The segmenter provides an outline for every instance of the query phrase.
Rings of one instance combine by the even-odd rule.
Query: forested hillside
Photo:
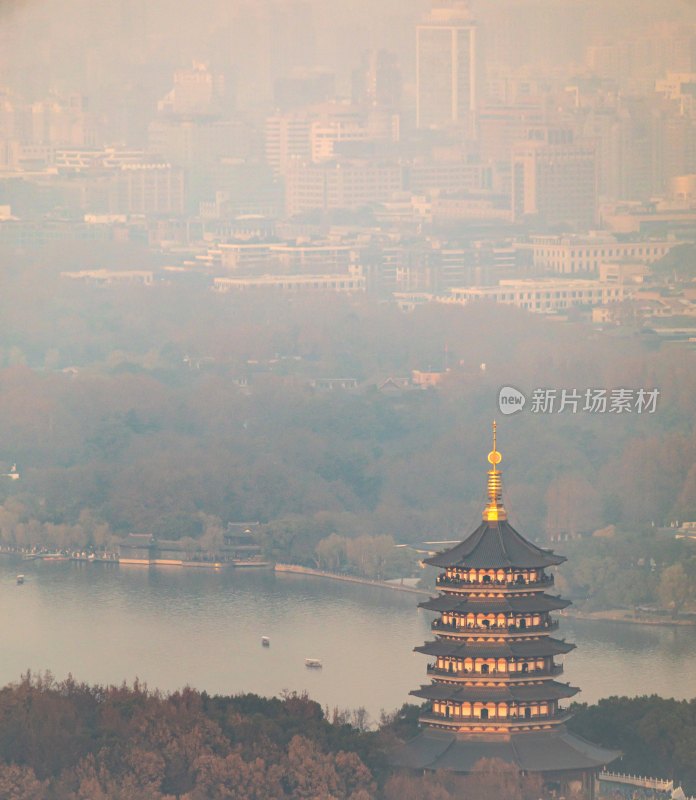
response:
[[[512,521],[532,538],[587,532],[612,523],[637,532],[677,519],[696,518],[696,443],[691,412],[696,383],[692,351],[667,347],[657,351],[650,335],[600,332],[584,325],[552,321],[508,307],[456,308],[429,305],[409,313],[362,298],[221,297],[202,287],[162,282],[150,287],[92,287],[59,278],[60,265],[87,266],[95,255],[58,249],[12,259],[0,297],[0,468],[18,464],[20,481],[0,480],[0,538],[17,547],[45,542],[66,547],[99,546],[128,531],[150,531],[169,538],[193,537],[214,546],[228,521],[258,520],[269,525],[276,555],[305,562],[327,535],[385,534],[406,542],[454,537],[469,529],[481,511],[491,419],[496,415],[499,386],[516,386],[529,395],[534,388],[657,387],[661,391],[656,414],[522,413],[499,419],[506,500]],[[450,370],[437,389],[397,388],[384,380],[408,377],[412,369]],[[321,392],[311,381],[333,377],[357,379],[358,388]],[[137,264],[137,252],[127,248],[102,259]]]

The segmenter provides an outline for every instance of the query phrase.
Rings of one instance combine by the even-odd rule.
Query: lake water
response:
[[[428,638],[431,614],[417,609],[418,595],[310,577],[240,570],[220,572],[69,563],[16,562],[0,559],[0,634],[2,641],[0,684],[16,681],[25,670],[49,670],[59,679],[69,675],[88,682],[117,683],[137,677],[152,687],[171,690],[187,685],[213,693],[254,692],[270,696],[285,690],[305,690],[323,705],[353,708],[364,706],[374,718],[382,709],[391,710],[410,700],[408,691],[427,681],[425,673],[428,658],[411,650]],[[696,697],[696,628],[662,628],[595,621],[563,620],[558,636],[577,643],[577,649],[565,657],[565,679],[583,689],[577,699],[591,702],[608,695],[653,693],[680,698]],[[309,670],[303,664],[306,657],[322,659],[323,670]],[[27,583],[17,587],[14,575],[24,572]],[[261,635],[270,636],[271,648],[261,648]]]

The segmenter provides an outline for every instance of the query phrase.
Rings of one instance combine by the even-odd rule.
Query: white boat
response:
[[[18,574],[16,577],[16,582],[19,586],[25,582],[25,576],[22,574]]]
[[[270,638],[267,636],[262,636],[261,639],[261,643],[263,647],[270,647]]]
[[[309,668],[322,668],[322,664],[321,660],[314,658],[305,658],[305,666]]]

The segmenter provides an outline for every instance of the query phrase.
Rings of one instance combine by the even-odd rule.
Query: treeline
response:
[[[319,542],[316,548],[317,566],[328,571],[339,573],[351,573],[378,580],[383,580],[388,578],[408,576],[415,569],[415,558],[404,548],[398,547],[392,535],[372,536],[362,535],[354,538],[342,537],[334,533]]]
[[[19,683],[0,689],[0,796],[5,800],[290,800],[476,800],[537,800],[545,795],[539,776],[521,776],[505,763],[483,759],[473,775],[392,773],[387,758],[392,747],[416,734],[418,707],[409,705],[382,719],[378,729],[366,731],[364,714],[331,713],[304,695],[289,693],[280,698],[262,698],[255,695],[215,696],[189,689],[165,695],[142,686],[94,686],[27,674]],[[594,706],[577,705],[571,725],[575,731],[610,748],[620,748],[624,754],[616,769],[674,779],[691,792],[696,783],[696,702],[646,698],[609,698]]]
[[[517,386],[530,396],[533,388],[656,387],[661,390],[657,414],[522,413],[499,420],[506,502],[513,524],[532,539],[562,538],[611,524],[640,531],[667,521],[696,518],[696,440],[692,416],[696,381],[692,350],[653,350],[652,336],[615,336],[575,324],[560,324],[507,307],[421,307],[411,314],[361,298],[221,297],[203,288],[170,284],[99,288],[59,279],[57,270],[90,266],[145,265],[142,253],[98,246],[96,250],[64,247],[11,258],[4,267],[0,315],[0,475],[17,462],[21,479],[0,478],[0,542],[14,546],[104,547],[128,531],[149,531],[164,538],[218,541],[228,521],[261,520],[268,554],[309,564],[326,537],[391,536],[399,543],[458,538],[475,526],[485,499],[486,456],[500,385]],[[411,369],[449,369],[437,390],[403,389],[385,379],[409,377]],[[359,389],[321,393],[311,381],[334,377],[357,379]]]
[[[333,712],[332,718],[307,696],[290,693],[281,698],[264,699],[255,695],[212,696],[189,689],[166,696],[142,686],[95,686],[26,675],[19,684],[0,689],[0,796],[5,800],[273,800],[447,800],[465,795],[472,800],[501,796],[514,800],[538,800],[541,784],[539,780],[523,778],[500,762],[481,763],[482,773],[473,777],[391,775],[387,759],[388,750],[395,745],[399,721],[384,718],[382,728],[370,732],[350,724],[346,718],[362,721],[365,715]]]
[[[115,687],[90,686],[69,680],[58,683],[49,677],[25,677],[19,684],[0,690],[0,796],[7,800],[193,800],[233,798],[240,800],[274,800],[317,797],[365,800],[375,796],[376,784],[373,774],[379,773],[384,756],[374,742],[378,734],[361,732],[346,723],[328,723],[320,706],[305,696],[291,694],[282,699],[265,699],[252,695],[213,697],[188,689],[165,696],[139,685]]]
[[[594,705],[575,704],[571,707],[575,714],[569,725],[577,733],[594,742],[620,750],[624,755],[611,767],[617,771],[637,775],[674,779],[675,785],[682,785],[688,796],[696,795],[696,699],[678,700],[653,695],[633,698],[623,697],[604,698]]]
[[[660,607],[676,618],[683,612],[696,610],[696,550],[690,541],[677,539],[668,533],[656,533],[651,529],[634,532],[608,529],[603,536],[558,543],[555,548],[569,558],[556,573],[556,588],[586,610],[609,608],[632,609],[644,607]]]

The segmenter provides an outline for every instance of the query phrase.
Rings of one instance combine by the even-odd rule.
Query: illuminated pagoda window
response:
[[[541,774],[547,783],[592,798],[597,772],[620,755],[594,745],[571,733],[564,725],[570,716],[564,704],[580,690],[561,680],[563,668],[555,659],[576,647],[555,636],[559,624],[552,614],[571,604],[552,592],[554,579],[549,570],[567,559],[530,543],[510,525],[502,499],[501,454],[497,449],[496,426],[493,422],[493,447],[488,456],[488,500],[480,526],[463,542],[424,561],[442,570],[436,580],[439,595],[419,605],[437,614],[432,624],[434,639],[414,649],[430,657],[426,672],[431,682],[410,693],[427,703],[420,720],[421,733],[394,753],[394,766],[419,770],[446,770],[470,774],[481,759],[498,758],[517,767],[521,772]]]

